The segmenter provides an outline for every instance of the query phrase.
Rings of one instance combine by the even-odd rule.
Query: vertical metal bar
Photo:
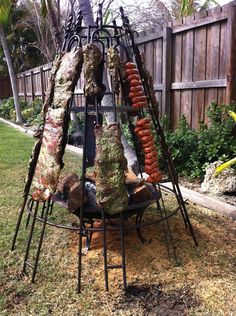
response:
[[[31,225],[30,233],[29,236],[27,244],[25,256],[24,261],[23,268],[22,272],[25,273],[26,271],[26,263],[28,259],[30,247],[32,239],[34,228],[36,220],[39,204],[38,200],[36,203],[36,205],[34,210],[33,219]]]
[[[124,234],[123,213],[120,213],[120,230],[121,244],[121,248],[122,264],[123,280],[124,289],[125,291],[127,287],[126,274],[126,268],[125,251]]]
[[[102,225],[103,241],[103,249],[104,265],[104,270],[105,284],[105,288],[107,292],[109,288],[108,285],[108,275],[107,258],[107,252],[106,235],[106,228],[105,215],[103,209],[102,212]]]
[[[86,98],[85,107],[84,113],[85,117],[84,123],[85,127],[84,131],[83,148],[82,168],[82,176],[81,181],[82,191],[81,198],[82,200],[80,210],[80,232],[79,244],[78,263],[78,283],[77,290],[79,294],[81,291],[81,285],[82,265],[82,244],[83,228],[84,224],[83,219],[83,215],[84,207],[83,202],[85,194],[85,183],[86,163],[86,158],[87,138],[87,129],[88,109],[88,98]]]
[[[50,207],[50,201],[51,200],[47,201],[47,205],[45,215],[42,226],[41,231],[40,239],[39,242],[36,254],[34,267],[33,270],[32,279],[32,283],[34,283],[37,270],[39,258],[41,249],[44,236],[47,220],[48,215]],[[46,202],[43,203],[43,208],[45,208],[45,206]]]
[[[83,233],[81,229],[79,232],[79,244],[78,261],[78,279],[77,292],[80,293],[81,293],[81,282],[82,266],[82,239]]]
[[[51,215],[52,213],[53,208],[54,204],[54,202],[52,200],[51,203],[49,214]]]
[[[164,214],[164,216],[165,220],[164,220],[166,223],[167,230],[171,245],[175,261],[176,261],[177,264],[177,261],[178,263],[177,258],[174,245],[173,239],[169,223],[167,216],[166,210],[162,194],[160,188],[159,184],[158,183],[160,194],[160,198],[162,203]],[[168,252],[169,257],[170,259],[170,255]],[[168,248],[168,245],[167,246]]]
[[[188,213],[183,199],[181,191],[178,184],[179,183],[175,184],[177,191],[178,195],[178,199],[182,215],[182,216],[184,220],[186,225],[189,229],[193,239],[196,246],[198,245],[198,243],[196,239],[195,233],[193,229],[192,225],[190,221]]]
[[[44,217],[44,213],[46,206],[46,201],[44,201],[42,206],[41,217],[42,219]]]
[[[13,251],[15,249],[15,245],[17,237],[21,222],[22,218],[25,208],[28,196],[29,195],[25,195],[24,198],[24,200],[18,216],[15,232],[12,242],[11,250]]]
[[[162,224],[164,232],[164,236],[167,248],[167,251],[169,260],[171,260],[169,245],[167,235],[166,229],[164,221],[162,221]],[[157,208],[160,212],[161,219],[162,217],[163,219],[163,214],[161,206],[159,200],[156,200],[156,204]],[[156,185],[153,185],[153,186],[155,189],[157,195],[157,190]],[[160,188],[159,186],[159,190],[160,192]],[[160,193],[161,195],[161,192]]]
[[[31,205],[28,205],[29,209],[29,211],[27,217],[25,229],[27,229],[29,224],[31,215],[30,212],[31,212],[33,207],[34,201],[32,198],[29,204]]]

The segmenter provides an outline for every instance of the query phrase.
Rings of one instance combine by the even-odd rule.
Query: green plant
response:
[[[11,97],[7,99],[4,99],[2,103],[0,105],[0,117],[11,120],[15,121],[16,120],[16,116],[15,111],[14,101],[13,97]],[[20,101],[20,106],[22,111],[23,110],[26,108],[27,104],[26,102],[22,101]]]
[[[192,169],[191,156],[193,152],[196,152],[197,148],[197,136],[195,131],[190,129],[190,127],[186,120],[186,119],[183,115],[179,121],[179,125],[178,129],[174,132],[170,131],[167,127],[168,125],[167,120],[168,119],[164,118],[164,126],[167,143],[169,144],[174,162],[176,167],[176,171],[179,173],[187,176],[191,174]],[[162,169],[166,163],[164,157],[160,154],[160,162]]]
[[[38,99],[36,99],[31,103],[30,104],[26,102],[21,100],[20,103],[23,118],[24,122],[30,123],[33,124],[40,124],[42,121],[42,117],[41,113],[43,104],[42,100]],[[5,99],[0,106],[0,117],[10,120],[15,121],[16,119],[16,115],[14,103],[14,99],[11,97],[12,98]]]
[[[42,116],[42,109],[43,103],[41,99],[35,99],[22,113],[24,120],[25,121],[32,124],[41,124],[43,119]]]
[[[227,111],[236,109],[236,104],[226,105],[222,105],[220,106],[213,102],[209,107],[207,113],[210,122],[208,126],[201,124],[199,130],[192,130],[184,117],[181,117],[179,124],[179,128],[173,132],[168,129],[164,117],[164,129],[167,142],[171,149],[174,162],[178,173],[189,177],[190,178],[197,178],[202,179],[204,175],[206,164],[219,160],[226,161],[231,157],[236,150],[236,139],[233,137],[232,132],[234,122],[230,118]],[[160,162],[162,167],[166,166],[164,158],[160,155]]]

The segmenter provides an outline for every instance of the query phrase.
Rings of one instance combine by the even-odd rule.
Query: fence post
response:
[[[31,93],[32,99],[33,102],[34,100],[34,76],[33,71],[30,71],[31,84],[31,88],[32,94]]]
[[[43,68],[41,65],[40,70],[40,74],[41,88],[41,93],[43,104],[45,100],[44,83]]]
[[[236,100],[236,34],[235,30],[236,26],[236,1],[232,1],[228,6],[224,6],[223,9],[226,8],[228,16],[228,25],[227,29],[228,43],[227,52],[228,50],[228,61],[226,77],[227,75],[226,99],[226,103],[228,104],[232,102],[232,100]]]
[[[171,75],[171,45],[172,40],[171,33],[172,35],[172,30],[171,28],[167,26],[163,28],[163,59],[162,78],[162,82],[163,86],[162,93],[162,114],[164,114],[170,117],[170,95]]]
[[[23,75],[23,89],[24,97],[24,101],[27,102],[27,98],[26,83],[26,76],[24,72]],[[19,76],[18,80],[20,81],[21,79]]]

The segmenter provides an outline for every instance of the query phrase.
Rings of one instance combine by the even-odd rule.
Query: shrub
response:
[[[209,106],[207,113],[210,122],[208,128],[206,125],[202,124],[198,130],[192,130],[183,116],[179,122],[179,127],[174,133],[165,127],[167,124],[163,124],[167,142],[171,148],[174,162],[178,173],[189,177],[190,178],[197,178],[202,179],[204,175],[206,164],[219,160],[225,161],[231,157],[236,150],[236,140],[233,136],[232,133],[234,122],[227,113],[230,109],[235,111],[236,107],[236,104],[218,106],[217,104],[213,103]],[[165,161],[161,155],[160,160],[161,166],[165,166]],[[164,118],[164,123],[165,123],[166,118]]]
[[[27,102],[20,100],[20,105],[23,118],[24,122],[35,124],[38,124],[42,122],[41,112],[43,103],[40,99],[36,99],[30,104],[27,103]],[[0,117],[10,120],[14,121],[16,120],[16,116],[14,103],[14,99],[11,97],[12,98],[5,99],[0,106]]]
[[[24,119],[27,123],[34,124],[41,124],[43,119],[42,118],[42,108],[43,104],[42,100],[38,99],[35,99],[23,112],[22,110],[22,115]]]

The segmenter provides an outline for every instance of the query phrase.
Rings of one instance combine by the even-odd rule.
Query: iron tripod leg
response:
[[[44,236],[46,226],[47,222],[47,218],[49,213],[50,207],[50,199],[47,203],[47,205],[45,208],[45,202],[43,205],[43,212],[45,211],[45,217],[44,215],[41,231],[39,242],[36,254],[35,262],[33,270],[32,279],[32,283],[34,283],[36,274],[37,272],[38,263],[41,249]],[[42,214],[42,215],[43,216],[44,214]]]
[[[26,269],[27,263],[29,266],[27,259],[28,261],[29,253],[30,248],[33,235],[34,228],[36,220],[39,204],[39,203],[37,200],[33,215],[33,220],[32,220],[30,232],[27,244],[25,256],[24,261],[22,273],[26,274]]]
[[[105,288],[107,292],[109,288],[108,285],[108,271],[107,256],[107,252],[106,235],[106,228],[105,215],[103,209],[102,212],[102,226],[103,242],[103,250],[104,266],[104,272],[105,284]]]
[[[15,248],[16,241],[18,233],[22,219],[22,218],[25,208],[27,201],[28,196],[26,195],[24,198],[23,204],[20,210],[17,221],[15,232],[12,242],[11,250],[13,251]]]
[[[170,241],[171,246],[173,253],[174,259],[177,265],[177,263],[178,263],[174,245],[173,239],[170,227],[168,217],[167,219],[167,214],[163,198],[161,191],[160,185],[158,183],[159,194],[160,192],[160,199],[163,207],[163,211],[159,201],[157,201],[157,208],[159,208],[160,212],[161,218],[164,218],[163,223],[164,233],[167,246],[167,249],[169,260],[171,259],[170,252],[169,241]],[[165,233],[166,231],[167,228],[167,234]],[[157,191],[156,187],[155,185],[155,188]],[[165,228],[165,224],[166,222],[166,226]],[[164,212],[164,217],[163,215]],[[169,236],[169,240],[168,239]]]
[[[82,243],[83,231],[81,227],[79,234],[79,243],[78,260],[78,279],[77,292],[80,293],[81,293],[81,282],[82,266]]]
[[[31,214],[30,213],[32,210],[33,205],[34,201],[35,200],[31,199],[28,204],[28,208],[30,212],[28,212],[27,218],[26,222],[25,229],[27,229],[30,221]]]
[[[121,248],[122,264],[123,280],[124,290],[128,289],[127,288],[126,275],[126,268],[125,255],[125,251],[124,234],[124,220],[123,213],[121,213],[120,216],[120,230],[121,244]]]
[[[183,213],[185,214],[185,218],[188,226],[188,228],[192,236],[195,246],[198,246],[198,243],[196,239],[195,233],[193,229],[192,225],[190,221],[188,213],[184,202],[183,199],[181,192],[180,191],[180,196],[182,208]]]
[[[102,221],[103,229],[102,227],[103,239],[103,247],[104,267],[104,268],[105,288],[107,292],[109,288],[108,281],[108,269],[111,269],[122,268],[124,290],[126,290],[127,286],[126,277],[126,271],[125,252],[124,233],[124,217],[122,212],[120,215],[120,247],[122,262],[121,264],[109,265],[108,266],[107,252],[106,233],[106,224],[104,211],[102,211]]]
[[[145,243],[146,240],[145,239],[142,235],[141,231],[141,227],[140,226],[144,212],[143,210],[142,212],[137,214],[136,217],[136,230],[139,240],[143,243]]]

